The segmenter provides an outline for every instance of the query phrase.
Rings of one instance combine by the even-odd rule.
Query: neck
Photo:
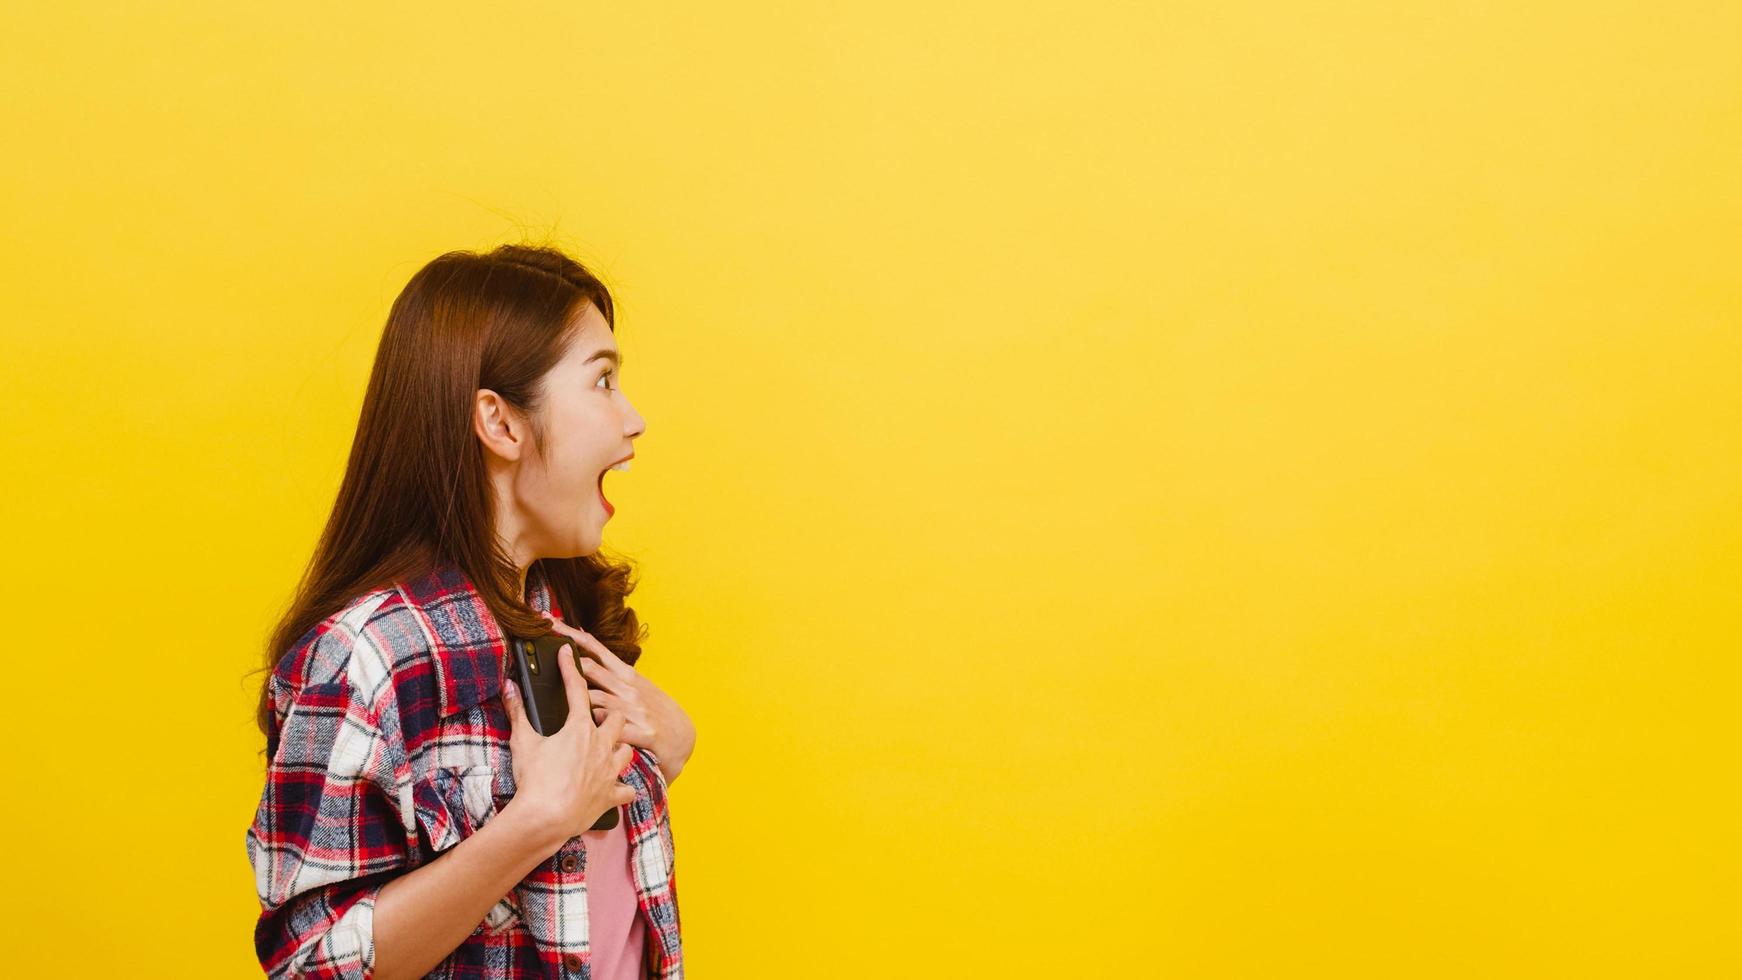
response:
[[[528,555],[531,548],[522,538],[522,524],[519,512],[509,504],[509,498],[500,478],[493,474],[491,491],[494,498],[494,512],[499,515],[494,531],[498,544],[517,567],[519,587],[516,598],[524,599],[526,592],[526,583],[530,567],[537,559]]]

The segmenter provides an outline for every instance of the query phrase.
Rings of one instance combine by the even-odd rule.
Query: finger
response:
[[[633,802],[638,795],[634,787],[620,783],[615,791],[615,805],[626,805]]]
[[[633,669],[593,635],[585,631],[554,620],[549,622],[554,630],[576,641],[582,648],[595,654],[600,658],[601,665],[614,672]]]
[[[635,723],[629,723],[624,728],[618,739],[623,743],[652,750],[654,740],[652,735],[640,725]]]
[[[621,733],[626,723],[626,717],[622,712],[607,710],[605,721],[598,726],[599,733],[603,738],[605,744],[612,744],[620,740]]]
[[[604,667],[614,673],[620,673],[624,671],[633,672],[633,668],[626,662],[602,643],[589,635],[589,639],[593,639],[594,644],[588,648],[599,655],[600,661]]]
[[[547,623],[553,631],[578,642],[590,635],[574,626],[557,619],[548,619]]]
[[[511,745],[524,739],[522,732],[532,730],[527,720],[516,682],[510,679],[505,681],[502,692],[504,706],[509,718],[510,728],[510,741]]]
[[[602,729],[604,728],[604,720],[611,716],[612,711],[617,709],[617,714],[624,715],[626,720],[630,713],[614,708],[602,708],[597,705],[592,705],[592,723]],[[628,734],[642,727],[634,722],[624,722],[624,742],[633,742]]]
[[[597,639],[587,632],[557,620],[546,620],[553,632],[572,640],[581,649],[596,656],[600,650],[610,653]]]
[[[610,673],[627,681],[638,676],[635,668],[601,643],[597,649],[602,664]]]
[[[612,755],[613,771],[620,776],[628,769],[634,757],[633,747],[627,744],[620,744]]]
[[[608,691],[596,687],[589,690],[591,704],[596,707],[601,706],[609,708],[618,707],[621,700],[618,696]]]
[[[602,687],[609,690],[615,690],[620,681],[607,669],[594,660],[583,656],[580,665],[583,674],[596,689]]]
[[[586,705],[590,702],[587,683],[574,663],[574,657],[571,645],[565,643],[558,652],[559,670],[562,676],[567,703],[572,706]],[[572,710],[568,713],[570,718],[580,717],[584,724],[591,725],[590,713],[584,710]]]

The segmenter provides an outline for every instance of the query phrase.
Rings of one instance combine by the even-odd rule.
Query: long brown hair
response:
[[[518,568],[496,540],[494,507],[482,448],[470,424],[477,390],[487,387],[530,418],[534,451],[544,459],[545,441],[539,418],[543,377],[560,359],[586,304],[596,306],[614,332],[614,304],[605,285],[579,262],[552,247],[511,243],[485,253],[457,250],[438,256],[413,275],[391,307],[376,354],[348,462],[334,506],[289,606],[267,643],[258,714],[259,728],[269,736],[274,713],[269,674],[289,650],[313,628],[357,597],[451,561],[466,573],[504,631],[527,638],[553,632],[518,592]],[[595,555],[538,561],[565,622],[581,627],[633,665],[647,631],[625,600],[636,584],[634,562]]]

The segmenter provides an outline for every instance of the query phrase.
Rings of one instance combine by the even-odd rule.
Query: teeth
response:
[[[626,460],[608,467],[612,470],[627,472],[630,470],[630,461]]]

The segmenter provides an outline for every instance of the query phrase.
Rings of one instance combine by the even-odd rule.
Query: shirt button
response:
[[[577,869],[579,862],[575,855],[571,854],[566,854],[561,857],[559,861],[560,870],[566,873],[572,873]]]
[[[578,972],[582,969],[582,959],[580,955],[576,953],[568,953],[563,955],[563,963],[566,969]]]

